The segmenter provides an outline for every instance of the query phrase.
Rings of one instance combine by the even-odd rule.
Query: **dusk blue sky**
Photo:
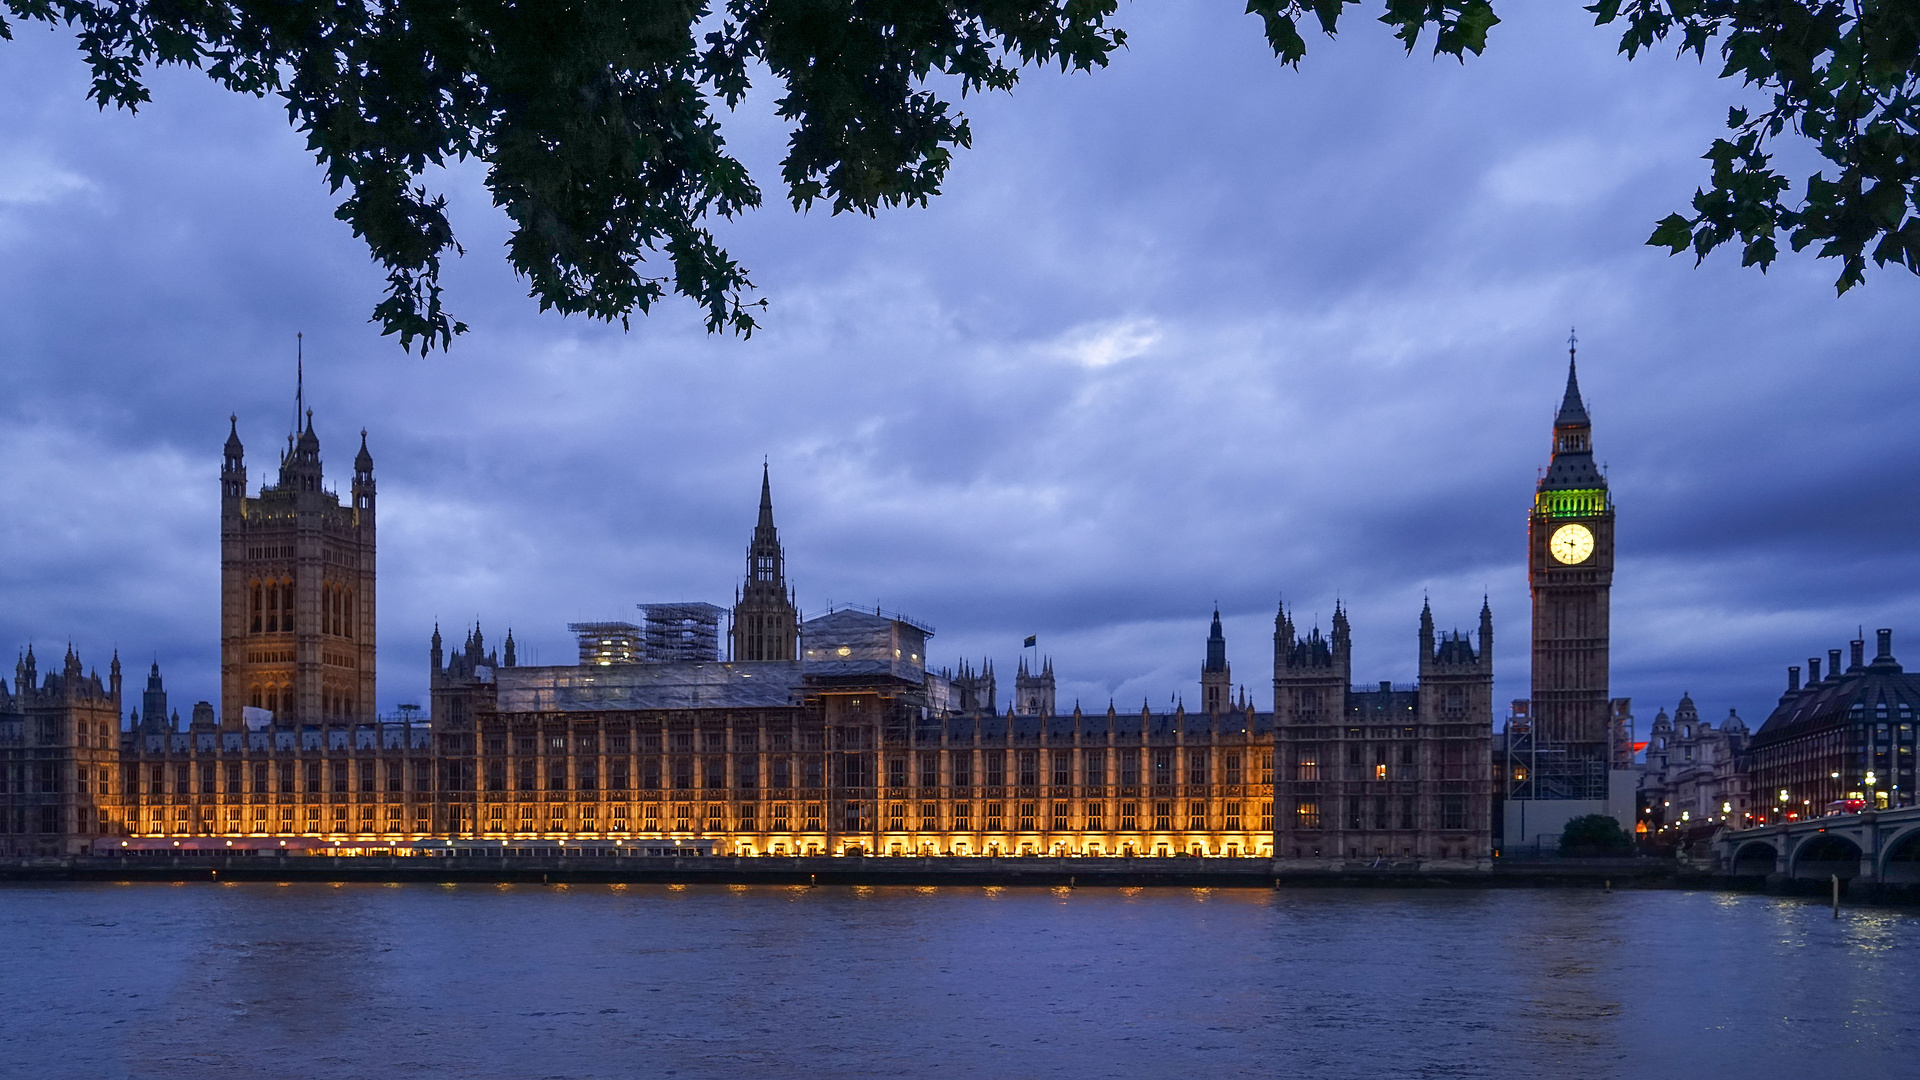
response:
[[[1765,276],[1725,251],[1699,268],[1642,244],[1656,219],[1687,204],[1728,107],[1751,96],[1690,59],[1617,57],[1613,34],[1566,2],[1504,5],[1486,56],[1462,64],[1403,53],[1385,28],[1356,16],[1337,42],[1316,38],[1300,71],[1278,65],[1239,4],[1125,5],[1129,47],[1093,76],[1031,71],[1014,93],[966,100],[975,138],[930,208],[839,218],[787,209],[776,166],[784,139],[763,92],[729,120],[729,137],[767,190],[767,207],[720,231],[771,304],[752,340],[707,335],[692,304],[668,303],[627,331],[539,312],[501,256],[506,227],[468,167],[438,175],[468,252],[448,273],[448,303],[473,329],[447,353],[408,356],[366,321],[383,285],[277,104],[227,95],[195,72],[163,71],[139,116],[95,109],[71,37],[28,25],[0,50],[0,536],[0,638],[56,659],[69,640],[102,670],[113,647],[139,672],[157,655],[177,706],[217,694],[217,470],[229,412],[238,414],[254,481],[271,473],[293,416],[294,333],[305,332],[307,387],[330,478],[344,486],[360,428],[367,427],[380,490],[380,708],[424,699],[428,633],[514,629],[526,661],[567,662],[570,619],[632,618],[637,601],[729,598],[743,569],[763,455],[771,464],[778,521],[803,608],[879,603],[935,625],[934,662],[992,656],[1006,684],[1028,633],[1054,661],[1062,707],[1194,703],[1209,612],[1221,605],[1235,678],[1268,708],[1275,601],[1324,626],[1338,597],[1352,612],[1356,682],[1412,680],[1423,594],[1443,626],[1471,627],[1484,592],[1496,613],[1498,701],[1528,693],[1525,515],[1565,378],[1567,329],[1579,327],[1581,378],[1619,510],[1612,693],[1633,697],[1641,726],[1689,689],[1707,716],[1765,717],[1784,685],[1784,668],[1881,625],[1896,628],[1896,651],[1920,660],[1916,557],[1920,282],[1896,269],[1837,299],[1834,263],[1789,254]]]

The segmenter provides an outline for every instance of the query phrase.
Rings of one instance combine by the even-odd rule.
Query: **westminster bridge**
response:
[[[1735,830],[1723,828],[1710,842],[1721,871],[1737,878],[1758,878],[1777,884],[1825,881],[1837,876],[1844,882],[1878,885],[1920,885],[1920,805],[1889,810],[1860,812]]]

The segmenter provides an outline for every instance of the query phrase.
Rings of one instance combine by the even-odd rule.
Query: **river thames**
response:
[[[0,1060],[8,1075],[39,1077],[452,1077],[553,1078],[796,1076],[1110,1077],[1883,1077],[1911,1075],[1920,1050],[1920,912],[1895,908],[1829,909],[1803,900],[1702,892],[1077,889],[244,884],[11,886],[0,890]]]

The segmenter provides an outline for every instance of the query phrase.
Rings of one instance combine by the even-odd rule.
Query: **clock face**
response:
[[[1557,562],[1568,565],[1575,565],[1583,562],[1592,556],[1595,542],[1593,534],[1586,526],[1576,523],[1569,523],[1558,528],[1550,537],[1548,546],[1550,554]]]

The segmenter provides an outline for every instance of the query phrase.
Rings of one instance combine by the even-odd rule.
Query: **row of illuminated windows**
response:
[[[1414,743],[1371,742],[1367,743],[1346,743],[1343,754],[1338,746],[1326,747],[1311,743],[1295,744],[1291,750],[1293,779],[1301,781],[1335,780],[1412,780],[1420,778],[1418,745]],[[1439,779],[1472,779],[1481,761],[1478,745],[1460,742],[1438,743],[1433,763]],[[1344,758],[1345,772],[1338,771],[1339,758]]]
[[[296,609],[294,583],[290,578],[256,583],[250,585],[250,611],[249,628],[251,633],[270,633],[293,632],[296,628]],[[357,593],[353,588],[326,583],[321,589],[321,633],[352,640],[355,636],[356,622],[355,602]]]
[[[1064,749],[1052,750],[949,750],[887,755],[881,764],[864,754],[804,755],[797,759],[776,754],[763,762],[758,757],[715,754],[703,756],[642,757],[637,764],[641,788],[661,788],[663,774],[672,788],[692,789],[697,771],[707,788],[758,788],[764,775],[767,787],[824,787],[829,766],[837,784],[844,787],[877,787],[876,768],[889,788],[933,788],[947,785],[956,788],[1085,784],[1095,788],[1114,780],[1123,786],[1222,783],[1272,783],[1272,755],[1262,752],[1220,751],[1192,747],[1182,753],[1172,748]],[[514,790],[538,790],[543,771],[539,759],[522,757],[512,761],[489,759],[483,767],[487,790],[507,790],[510,775]],[[602,766],[596,757],[580,757],[571,768],[572,786],[592,791],[600,786]],[[623,757],[609,757],[605,763],[607,786],[624,790],[634,775],[634,763]],[[543,770],[547,790],[569,789],[568,759],[548,756]],[[594,755],[598,740],[584,735],[575,739],[576,751]],[[549,736],[549,752],[566,753],[566,736]],[[625,735],[608,738],[613,754],[624,753]],[[528,736],[520,752],[533,753],[533,737]]]
[[[435,772],[429,759],[339,759],[296,761],[214,761],[132,764],[123,765],[125,790],[128,795],[259,794],[319,793],[432,791]],[[101,769],[103,786],[106,771]]]
[[[758,807],[717,804],[613,805],[487,807],[481,820],[488,832],[609,831],[678,832],[825,832],[827,807],[819,803],[772,806],[763,818]],[[309,805],[148,808],[128,808],[125,821],[134,831],[221,832],[366,832],[431,831],[432,811],[428,806]],[[888,831],[994,832],[1075,831],[1075,821],[1059,806],[1043,818],[1038,803],[986,803],[976,818],[970,805],[957,806],[943,829],[938,803],[892,804],[885,808]],[[1272,803],[1257,802],[1249,820],[1240,803],[1229,803],[1211,819],[1205,804],[1179,804],[1122,802],[1117,817],[1107,816],[1104,807],[1088,807],[1079,831],[1140,831],[1143,824],[1156,832],[1242,831],[1246,825],[1272,831]],[[849,803],[837,825],[854,832],[874,832],[872,804]]]
[[[1418,797],[1356,796],[1343,799],[1295,799],[1291,824],[1296,830],[1311,831],[1333,828],[1352,830],[1390,830],[1409,831],[1433,826],[1421,824]],[[1468,805],[1466,795],[1446,795],[1440,797],[1437,828],[1449,830],[1468,828]]]
[[[61,794],[65,788],[61,763],[57,761],[16,762],[8,762],[0,771],[0,794]],[[89,788],[93,778],[93,766],[81,765],[75,768],[79,793],[90,793]],[[105,780],[106,770],[103,766],[100,779]],[[101,784],[101,793],[105,793],[105,783]]]

